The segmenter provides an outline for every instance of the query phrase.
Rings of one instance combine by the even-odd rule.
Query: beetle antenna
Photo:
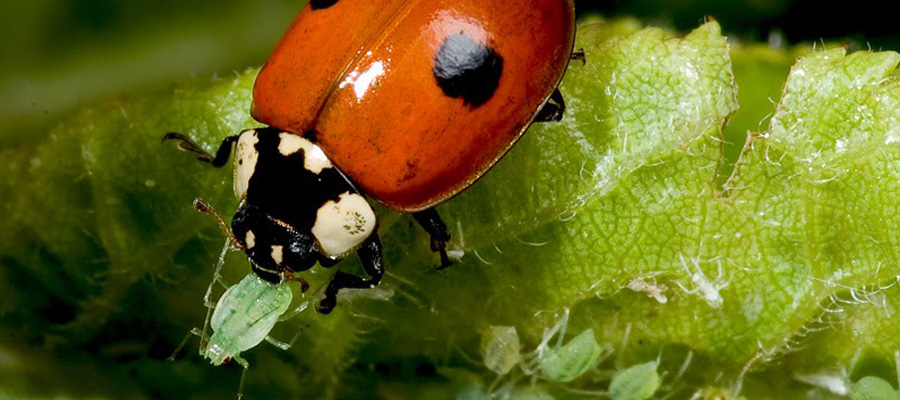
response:
[[[169,132],[164,135],[161,140],[163,142],[170,140],[178,140],[178,147],[183,150],[193,153],[198,160],[207,163],[213,163],[214,157],[188,137],[182,134],[174,132]]]
[[[217,168],[224,166],[229,160],[233,145],[239,138],[240,135],[234,135],[224,138],[214,156],[200,146],[190,138],[182,134],[174,132],[169,132],[164,135],[161,140],[163,142],[170,140],[177,140],[179,149],[193,153],[197,160],[211,165]]]
[[[209,215],[213,217],[230,240],[233,247],[241,250],[245,250],[245,246],[235,237],[229,226],[225,222],[221,215],[208,203],[199,198],[194,200],[193,204],[196,210]]]

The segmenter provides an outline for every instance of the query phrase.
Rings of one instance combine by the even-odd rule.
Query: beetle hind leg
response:
[[[560,121],[565,113],[566,107],[565,101],[561,93],[557,87],[548,100],[537,114],[534,120],[536,122],[551,122]]]
[[[339,291],[346,288],[361,289],[368,289],[375,288],[380,282],[384,273],[384,265],[381,244],[377,234],[372,234],[356,252],[362,263],[364,271],[371,277],[368,279],[341,271],[338,271],[332,279],[325,291],[324,297],[316,308],[321,314],[329,314],[335,306],[337,301],[336,297]]]
[[[446,225],[443,221],[435,208],[431,208],[418,212],[412,214],[415,219],[431,237],[431,250],[440,254],[441,263],[435,269],[445,269],[453,264],[449,259],[446,249],[446,244],[450,239],[450,235]]]

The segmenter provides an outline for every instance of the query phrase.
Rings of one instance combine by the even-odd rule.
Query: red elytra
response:
[[[556,88],[568,64],[574,41],[574,8],[571,0],[380,0],[312,0],[298,15],[258,76],[253,91],[253,117],[264,124],[313,138],[337,167],[354,180],[370,196],[394,210],[416,212],[434,206],[454,196],[483,175],[515,143]]]

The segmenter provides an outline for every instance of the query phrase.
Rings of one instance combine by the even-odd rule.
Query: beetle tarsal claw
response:
[[[446,242],[432,237],[431,244],[431,251],[439,253],[441,261],[439,265],[435,267],[436,270],[440,270],[445,269],[449,267],[453,264],[450,260],[446,250]]]

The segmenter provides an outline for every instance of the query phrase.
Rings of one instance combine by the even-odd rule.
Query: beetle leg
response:
[[[431,237],[431,248],[433,252],[439,252],[441,260],[441,264],[436,269],[440,270],[448,267],[452,265],[447,254],[446,248],[446,244],[450,239],[450,235],[446,225],[441,218],[435,208],[431,208],[418,212],[412,214],[415,219]]]
[[[561,120],[566,109],[566,105],[563,96],[557,87],[549,98],[549,99],[538,113],[534,120],[536,122],[552,122]]]
[[[228,161],[232,150],[233,144],[239,137],[239,135],[228,136],[221,143],[214,157],[188,137],[180,133],[170,132],[163,136],[162,141],[173,140],[179,141],[178,146],[183,150],[194,153],[197,159],[202,162],[210,164],[214,167],[219,168],[225,165]]]
[[[577,51],[573,51],[571,55],[570,56],[570,60],[577,61],[582,61],[583,65],[586,65],[586,59],[585,52],[583,48],[579,48]]]
[[[340,271],[337,272],[329,284],[325,291],[323,300],[319,303],[317,310],[323,314],[327,314],[331,312],[336,304],[336,296],[341,289],[348,288],[360,289],[375,288],[379,283],[384,273],[384,265],[381,244],[377,234],[372,234],[363,244],[357,253],[362,263],[364,271],[372,278],[367,279]]]
[[[341,260],[337,259],[333,259],[325,256],[320,255],[318,258],[319,265],[325,268],[330,268],[332,267],[341,261]]]

